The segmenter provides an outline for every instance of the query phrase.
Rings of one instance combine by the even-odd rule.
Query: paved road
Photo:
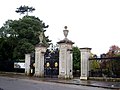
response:
[[[82,86],[78,85],[71,85],[67,84],[53,83],[40,81],[25,79],[20,79],[14,78],[4,77],[0,76],[0,90],[113,90],[111,89],[107,89],[95,87]]]

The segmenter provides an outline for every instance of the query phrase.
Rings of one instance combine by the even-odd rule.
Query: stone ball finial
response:
[[[67,29],[69,27],[65,26],[64,28]]]

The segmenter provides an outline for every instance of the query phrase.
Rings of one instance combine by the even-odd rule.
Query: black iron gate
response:
[[[44,66],[44,73],[45,77],[57,77],[59,73],[59,50],[58,49],[52,50],[47,49],[46,54],[45,52]]]

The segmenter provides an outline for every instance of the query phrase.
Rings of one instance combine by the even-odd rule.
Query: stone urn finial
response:
[[[66,29],[64,30],[63,31],[65,38],[66,40],[68,35],[69,30],[67,30],[67,26],[63,27]]]

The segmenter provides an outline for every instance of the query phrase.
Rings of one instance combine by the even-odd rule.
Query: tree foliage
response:
[[[78,47],[73,47],[73,69],[76,70],[80,70],[80,51]]]
[[[110,69],[112,73],[118,76],[119,75],[120,77],[120,71],[119,73],[120,69],[120,59],[115,59],[113,60],[109,60],[107,61],[108,69]],[[120,57],[120,50],[119,46],[116,45],[112,45],[106,55],[108,57]],[[117,72],[116,73],[116,71],[117,71]]]
[[[112,45],[111,47],[110,45],[109,51],[107,53],[107,57],[113,57],[120,56],[120,48],[116,45]]]
[[[35,8],[27,6],[23,5],[25,6],[19,6],[21,7],[17,8],[16,13],[25,14],[25,11],[28,16],[28,12],[32,12],[35,11]]]
[[[91,60],[90,63],[90,68],[91,70],[95,70],[100,68],[100,62],[97,60]]]
[[[100,64],[99,60],[95,59],[97,60],[90,60],[89,62],[90,68],[91,70],[95,70],[99,68],[100,68]],[[94,58],[94,59],[99,57],[95,54],[91,53],[90,56],[90,58]]]
[[[34,50],[35,45],[39,43],[39,38],[38,38],[40,33],[43,32],[43,42],[46,46],[50,46],[49,45],[50,40],[48,39],[49,37],[44,34],[46,30],[44,29],[48,28],[48,25],[44,25],[46,24],[41,20],[38,18],[34,16],[25,16],[21,19],[17,20],[10,20],[6,21],[4,25],[0,28],[0,57],[2,59],[8,59],[6,60],[11,59],[11,60],[13,59],[24,58],[24,54],[33,52]]]
[[[106,73],[107,72],[109,76],[120,76],[120,71],[119,73],[120,69],[120,58],[119,60],[120,56],[120,49],[117,45],[114,45],[110,46],[110,47],[107,53],[105,54],[101,54],[101,58],[105,58],[100,62],[100,68],[104,69],[105,71],[106,69]],[[107,58],[109,59],[104,59]]]

